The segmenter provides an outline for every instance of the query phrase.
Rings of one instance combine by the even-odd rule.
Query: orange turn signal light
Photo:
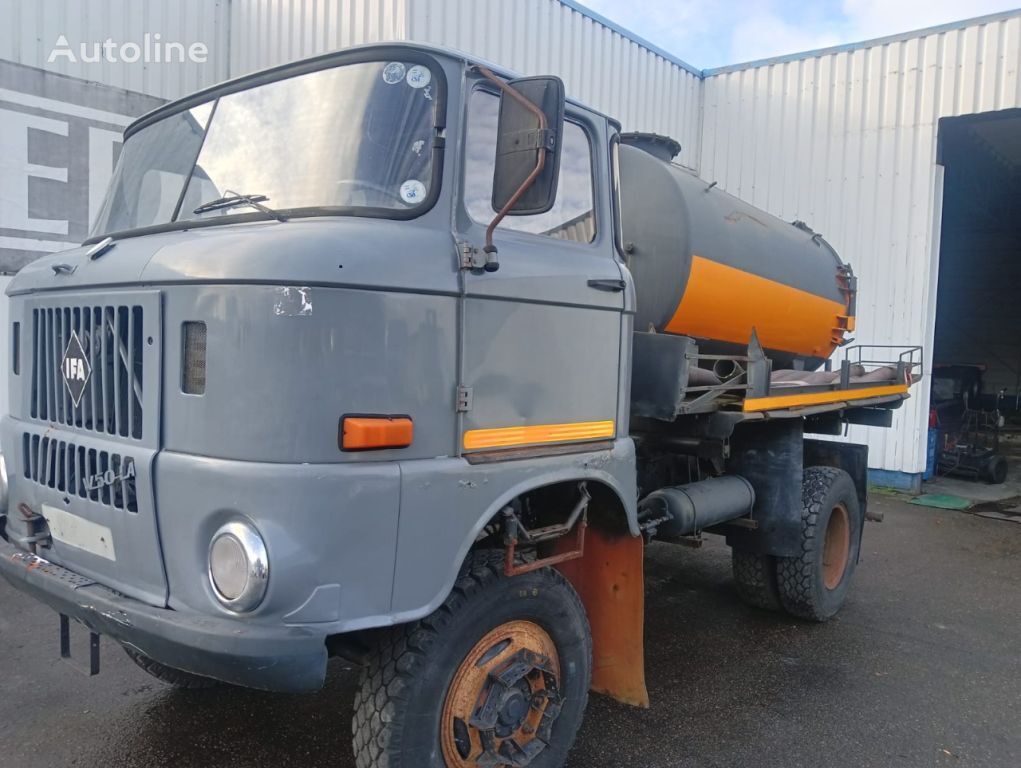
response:
[[[353,451],[392,448],[403,448],[411,445],[413,438],[413,420],[406,416],[381,416],[344,416],[341,421],[340,448],[345,451]]]

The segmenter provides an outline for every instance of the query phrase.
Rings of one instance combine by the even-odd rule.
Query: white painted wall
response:
[[[701,175],[741,198],[787,220],[803,219],[828,239],[860,276],[857,342],[874,344],[921,344],[931,352],[933,338],[942,174],[936,163],[937,124],[941,117],[1021,107],[1021,11],[953,29],[936,30],[912,36],[721,70],[706,77]],[[870,443],[872,466],[917,473],[924,468],[929,376],[895,417],[894,430],[852,428],[851,439]]]
[[[0,0],[0,59],[165,99],[173,99],[228,78],[228,0]],[[156,41],[151,35],[160,34],[159,42],[202,43],[208,50],[207,62],[184,61],[172,63],[109,61],[102,54],[99,61],[89,62],[79,56],[80,44],[87,44],[87,58],[92,59],[92,45],[109,40],[119,45],[126,43],[144,44],[146,32],[150,34],[150,46]],[[61,35],[67,40],[76,62],[61,54],[48,61]]]

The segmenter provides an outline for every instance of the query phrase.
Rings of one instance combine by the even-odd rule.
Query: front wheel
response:
[[[801,553],[796,557],[777,557],[777,584],[781,602],[788,613],[808,620],[822,622],[835,615],[844,602],[860,551],[863,520],[856,488],[852,479],[844,470],[831,467],[811,467],[804,470],[801,518]]]
[[[584,607],[571,585],[557,572],[548,568],[506,579],[494,558],[475,558],[464,568],[448,600],[432,615],[416,623],[390,630],[380,639],[364,672],[356,699],[353,729],[357,768],[471,768],[485,766],[561,767],[573,742],[586,707],[591,671],[591,637]]]

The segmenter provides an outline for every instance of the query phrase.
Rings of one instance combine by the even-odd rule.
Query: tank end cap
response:
[[[673,138],[667,136],[649,132],[629,132],[619,135],[622,143],[641,149],[668,163],[681,152],[681,144]]]

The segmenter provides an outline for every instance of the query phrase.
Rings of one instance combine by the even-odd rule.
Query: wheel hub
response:
[[[850,555],[850,519],[846,507],[842,504],[838,504],[831,512],[825,533],[823,552],[823,581],[826,589],[831,590],[836,589],[843,579]]]
[[[553,724],[562,706],[559,690],[559,661],[553,641],[545,630],[532,622],[513,621],[496,628],[480,640],[467,655],[455,674],[445,700],[441,720],[441,743],[446,764],[450,768],[495,768],[499,766],[524,767],[530,765],[549,743]]]
[[[509,734],[521,727],[530,707],[530,693],[527,689],[522,692],[520,683],[505,693],[498,713],[498,722],[501,730],[506,730]]]

